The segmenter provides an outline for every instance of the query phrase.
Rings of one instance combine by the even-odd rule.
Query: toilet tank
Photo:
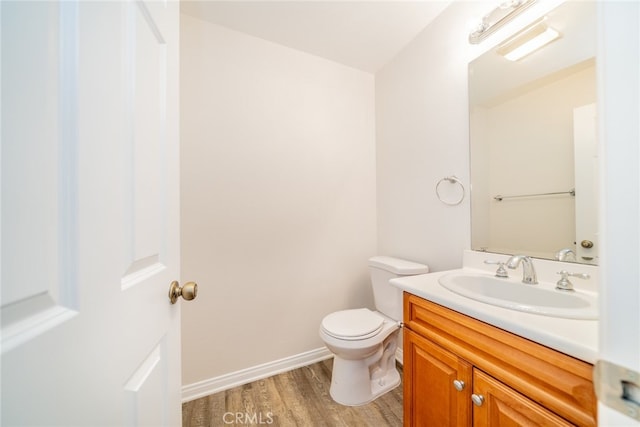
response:
[[[385,256],[376,256],[369,259],[369,266],[376,310],[389,317],[398,321],[402,320],[403,303],[401,290],[389,284],[389,280],[394,278],[413,275],[428,273],[430,268],[426,265],[396,258]]]

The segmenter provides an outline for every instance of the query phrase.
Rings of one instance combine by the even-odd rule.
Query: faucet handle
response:
[[[505,267],[505,263],[501,261],[491,260],[485,260],[484,263],[488,265],[498,265],[498,269],[496,271],[495,276],[497,277],[504,278],[508,278],[508,273],[506,269],[505,271],[504,265]]]
[[[577,273],[569,272],[565,270],[562,270],[556,274],[561,274],[561,278],[558,281],[556,285],[556,289],[566,291],[573,291],[573,284],[569,281],[568,277],[574,277],[582,279],[589,279],[590,275],[586,273]]]

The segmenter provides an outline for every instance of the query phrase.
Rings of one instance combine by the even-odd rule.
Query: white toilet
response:
[[[366,308],[338,311],[328,315],[321,321],[320,336],[329,350],[334,354],[333,370],[330,394],[335,401],[343,405],[356,406],[366,404],[400,384],[400,376],[396,368],[395,356],[402,317],[402,291],[389,284],[390,278],[427,273],[429,266],[386,256],[377,256],[369,259],[369,264],[375,304],[377,311],[372,311]]]

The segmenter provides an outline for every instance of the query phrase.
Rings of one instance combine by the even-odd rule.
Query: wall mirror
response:
[[[597,194],[598,185],[596,123],[596,70],[595,63],[596,41],[596,2],[565,2],[545,15],[543,24],[561,33],[559,38],[517,61],[504,58],[504,42],[469,63],[471,214],[471,245],[474,250],[508,254],[526,254],[533,257],[593,264],[598,263]]]

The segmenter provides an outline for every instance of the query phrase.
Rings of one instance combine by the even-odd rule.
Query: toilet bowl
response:
[[[396,387],[400,382],[400,376],[395,366],[395,356],[397,345],[397,339],[400,329],[400,323],[381,314],[365,308],[335,312],[324,318],[321,326],[320,335],[328,349],[334,354],[334,360],[330,393],[335,401],[344,405],[355,406],[369,403],[380,395]],[[344,321],[344,327],[338,327],[340,320]],[[349,327],[350,325],[356,325],[361,328]]]
[[[325,316],[320,325],[320,336],[327,347],[334,355],[333,369],[330,394],[337,403],[350,406],[357,406],[369,403],[381,395],[398,386],[401,380],[396,365],[396,352],[402,317],[402,292],[388,283],[391,278],[403,276],[428,273],[428,266],[391,257],[378,256],[369,260],[375,304],[378,311],[362,308],[338,311]]]

